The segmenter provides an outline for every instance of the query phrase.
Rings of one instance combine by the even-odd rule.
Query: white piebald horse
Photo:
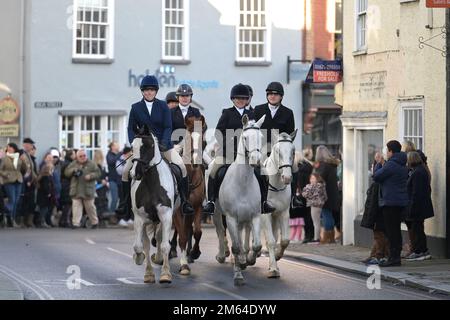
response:
[[[265,115],[257,122],[249,120],[246,114],[242,119],[243,129],[239,140],[237,154],[235,161],[231,164],[227,171],[220,189],[215,213],[213,218],[219,240],[219,252],[216,258],[219,262],[224,262],[226,257],[225,248],[225,230],[222,221],[222,215],[226,216],[226,222],[232,243],[232,251],[234,258],[234,285],[244,285],[244,280],[241,270],[247,266],[255,263],[257,255],[261,250],[260,228],[261,206],[261,199],[259,185],[254,172],[254,167],[259,166],[262,156],[261,152],[262,142],[262,135],[260,128],[265,119]],[[248,228],[252,230],[253,239],[252,250],[246,255],[244,246],[243,231]]]
[[[168,254],[170,249],[169,239],[172,226],[172,218],[174,210],[179,206],[179,201],[175,201],[176,190],[174,180],[168,163],[163,160],[156,137],[151,133],[148,127],[144,126],[143,128],[135,130],[136,135],[132,143],[133,156],[132,157],[133,165],[130,173],[132,178],[131,189],[132,208],[134,215],[135,240],[134,245],[134,260],[137,265],[141,265],[146,260],[146,269],[144,279],[144,283],[155,283],[155,275],[151,263],[151,259],[155,264],[162,260],[162,266],[159,283],[171,283],[172,277],[170,270]],[[156,233],[157,249],[156,255],[150,258],[150,237],[151,232]]]
[[[264,163],[264,169],[269,178],[269,185],[268,200],[276,210],[272,213],[262,215],[262,229],[265,235],[269,253],[269,267],[268,278],[277,278],[281,276],[276,262],[283,256],[285,250],[289,244],[289,210],[291,198],[291,190],[292,172],[295,149],[293,142],[297,133],[296,129],[292,134],[282,133],[279,135],[275,135],[275,142],[272,146],[271,153]],[[281,235],[281,239],[277,248],[278,236]]]

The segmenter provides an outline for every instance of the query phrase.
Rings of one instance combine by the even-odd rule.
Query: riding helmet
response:
[[[152,75],[146,75],[142,80],[141,82],[140,89],[143,90],[151,88],[153,88],[157,90],[159,90],[159,85],[158,81],[156,77]]]
[[[240,83],[236,85],[231,89],[230,98],[230,99],[239,98],[247,98],[247,100],[250,96],[250,94],[249,90],[246,85]]]
[[[282,96],[284,96],[284,89],[281,83],[279,82],[270,82],[266,89],[266,93],[274,93],[278,94]]]
[[[178,102],[178,101],[177,97],[176,92],[172,91],[173,92],[169,92],[166,96],[166,101],[167,103],[172,102]]]
[[[193,95],[193,91],[191,87],[187,84],[182,84],[177,88],[176,95],[179,96],[191,96]]]

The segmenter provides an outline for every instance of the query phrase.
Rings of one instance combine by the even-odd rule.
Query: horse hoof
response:
[[[280,254],[276,254],[275,258],[277,262],[278,261],[282,258],[282,255]]]
[[[225,257],[229,257],[231,253],[229,249],[227,248],[225,251]]]
[[[190,275],[190,269],[188,265],[182,265],[180,268],[180,274],[185,276]]]
[[[145,275],[144,278],[144,283],[153,283],[157,282],[155,280],[155,275],[153,274],[151,275]]]
[[[153,237],[151,241],[152,246],[155,247],[157,246],[157,242],[155,237]]]
[[[262,251],[259,251],[256,255],[258,258],[261,257],[262,253]]]
[[[225,261],[226,257],[224,257],[216,256],[216,260],[221,264],[225,263]]]
[[[190,263],[190,264],[195,262],[195,260],[190,256],[188,256],[187,259],[188,263]]]
[[[234,281],[234,285],[237,286],[242,286],[246,283],[245,282],[243,278],[235,278]]]
[[[152,254],[151,259],[152,263],[156,264],[157,265],[162,265],[163,263],[163,261],[161,260],[156,260],[156,254]]]
[[[137,266],[138,265],[142,265],[145,259],[145,254],[143,253],[134,253],[133,258]]]
[[[246,270],[246,269],[248,265],[249,264],[245,263],[243,264],[239,264],[240,269],[242,270]]]
[[[162,283],[169,283],[169,285],[172,281],[172,276],[169,274],[162,274],[160,277],[160,278],[159,282]]]
[[[199,250],[197,251],[195,251],[191,252],[190,257],[195,260],[196,260],[200,257],[201,253],[201,251]]]
[[[246,265],[249,266],[254,266],[256,263],[256,258],[254,259],[247,260],[247,261]]]
[[[280,272],[277,270],[271,270],[268,272],[268,276],[266,277],[271,278],[280,278]]]

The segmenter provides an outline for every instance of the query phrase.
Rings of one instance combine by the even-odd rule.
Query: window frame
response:
[[[239,0],[238,7],[238,16],[235,34],[236,39],[235,42],[235,58],[237,63],[271,63],[271,36],[272,34],[271,21],[268,8],[267,9],[268,1],[266,0],[258,0],[259,9],[261,6],[261,1],[265,1],[264,11],[259,10],[257,11],[253,10],[252,11],[245,10],[241,11],[241,1],[244,1],[244,9],[248,9],[246,5],[247,0]],[[250,44],[255,43],[251,41],[241,41],[240,36],[240,30],[248,30],[252,31],[256,30],[260,30],[264,31],[265,39],[263,43],[264,53],[263,57],[240,57],[240,46],[242,42]],[[261,17],[261,11],[265,16],[265,27],[254,27],[253,25],[249,27],[240,27],[241,14],[249,14],[248,11],[252,17],[257,13],[259,18]],[[252,9],[254,4],[254,0],[250,0],[252,5]]]
[[[183,17],[184,23],[182,29],[182,56],[174,56],[166,55],[165,49],[166,41],[166,27],[178,27],[182,25],[172,25],[166,24],[165,18],[165,14],[167,10],[172,10],[172,8],[166,8],[166,0],[161,0],[162,7],[161,14],[162,19],[161,21],[162,25],[161,32],[161,56],[163,61],[188,61],[190,57],[190,0],[183,0]],[[178,4],[179,0],[176,0]],[[178,7],[177,10],[181,10]]]
[[[401,101],[400,104],[400,130],[399,135],[402,142],[408,140],[413,141],[417,149],[421,149],[423,151],[425,147],[425,126],[424,128],[425,123],[424,102],[419,100],[420,101]],[[408,135],[405,132],[407,126],[405,122],[406,120],[406,116],[405,111],[419,111],[421,114],[421,122],[420,120],[421,130],[420,135],[416,134],[417,133],[417,126],[419,123],[418,119],[416,119],[415,124],[416,128],[413,127],[412,133],[414,134]],[[421,146],[419,145],[412,139],[421,139]]]
[[[367,43],[368,37],[367,39],[368,32],[367,32],[368,4],[368,0],[356,0],[355,3],[355,45],[356,51],[366,51],[367,49]],[[364,17],[365,26],[364,31],[364,43],[360,42],[362,41],[362,29],[360,29],[360,17]],[[365,10],[361,10],[361,1],[365,1]]]
[[[118,129],[112,130],[114,133],[118,133],[118,144],[122,146],[128,143],[126,125],[127,117],[124,115],[113,115],[79,114],[75,115],[67,114],[59,114],[59,138],[58,145],[60,150],[64,148],[73,148],[86,150],[88,153],[92,151],[92,156],[95,150],[100,150],[104,153],[105,157],[108,151],[108,146],[111,141],[108,141],[108,134],[110,131],[108,125],[108,119],[117,118]],[[82,147],[81,138],[83,133],[94,133],[98,132],[100,136],[100,147]],[[83,117],[92,117],[93,125],[95,125],[95,117],[100,116],[100,129],[96,131],[93,127],[92,130],[82,129],[82,121]],[[66,134],[66,138],[68,132],[73,133],[73,146],[64,145],[61,143],[64,131]],[[73,117],[73,130],[63,130],[63,124],[64,118]]]
[[[93,62],[97,61],[101,61],[107,59],[114,59],[114,31],[115,6],[115,0],[107,0],[107,10],[108,21],[106,24],[98,23],[100,25],[106,25],[105,38],[105,54],[93,54],[77,53],[77,32],[79,0],[73,0],[73,17],[72,50],[72,59],[88,60]],[[90,24],[92,25],[92,20]]]

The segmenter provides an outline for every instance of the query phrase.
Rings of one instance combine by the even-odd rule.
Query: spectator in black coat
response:
[[[370,229],[373,231],[373,239],[374,239],[371,252],[368,258],[361,262],[371,265],[380,263],[382,259],[387,259],[389,255],[389,244],[384,234],[384,220],[381,209],[379,205],[379,199],[380,185],[374,181],[369,187],[365,204],[365,208],[361,224],[362,227]],[[372,167],[372,176],[378,170],[382,168],[384,161],[382,154],[377,152],[375,155],[375,161]]]
[[[311,216],[311,208],[306,206],[306,200],[301,194],[302,189],[309,183],[309,178],[313,171],[313,167],[309,160],[305,158],[303,158],[300,152],[296,152],[294,161],[298,164],[298,172],[294,176],[292,184],[292,191],[293,197],[290,208],[290,219],[300,218],[304,218],[305,224],[304,228],[305,230],[305,234],[303,243],[311,242],[314,238],[314,227],[313,222]]]
[[[109,208],[110,212],[115,212],[117,208],[119,194],[121,194],[121,177],[117,171],[116,164],[122,154],[119,151],[120,148],[117,142],[111,142],[109,146],[109,150],[106,159],[107,159],[108,173],[109,188],[111,199]]]
[[[37,185],[37,203],[39,207],[40,215],[40,223],[37,227],[44,228],[49,228],[52,226],[51,219],[52,208],[56,203],[56,198],[53,181],[53,165],[50,163],[42,165],[38,178]]]
[[[409,200],[409,204],[406,211],[406,221],[409,222],[414,235],[412,242],[412,253],[405,259],[414,261],[430,259],[431,257],[427,247],[426,236],[424,230],[424,220],[434,216],[434,212],[431,197],[431,188],[429,175],[419,153],[414,151],[408,153],[407,158],[408,167],[411,169],[410,176],[407,183],[407,188]]]
[[[386,161],[383,167],[375,172],[373,178],[374,181],[380,183],[379,205],[382,209],[385,226],[385,232],[390,244],[390,254],[388,260],[378,264],[383,267],[392,266],[401,266],[401,257],[402,243],[401,228],[402,214],[409,202],[406,185],[408,177],[408,170],[406,166],[406,153],[401,152],[401,144],[395,140],[387,142],[387,155],[388,161]]]
[[[61,218],[59,222],[59,226],[63,228],[72,228],[71,220],[72,222],[71,216],[72,200],[70,196],[70,185],[71,179],[62,174],[61,177],[61,188],[60,203],[62,211]],[[67,149],[65,151],[64,160],[61,165],[61,172],[64,172],[67,167],[71,164],[75,157],[75,154],[73,150]]]

